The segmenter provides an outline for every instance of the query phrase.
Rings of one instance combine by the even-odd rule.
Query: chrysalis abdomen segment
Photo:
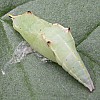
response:
[[[91,92],[94,88],[93,83],[87,70],[83,63],[83,62],[75,49],[73,49],[69,46],[71,45],[67,43],[59,34],[62,34],[60,33],[58,34],[53,32],[51,34],[50,31],[47,31],[48,29],[43,32],[47,34],[44,34],[46,41],[51,41],[51,44],[49,46],[54,53],[56,58],[57,63],[63,67],[66,71],[76,79],[85,86],[89,88]],[[72,42],[71,40],[70,42]]]

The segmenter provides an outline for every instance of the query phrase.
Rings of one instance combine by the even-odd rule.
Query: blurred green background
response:
[[[50,22],[55,23],[55,22],[60,24],[64,26],[65,27],[70,27],[71,31],[76,43],[77,49],[89,72],[93,81],[95,86],[95,89],[91,94],[87,88],[86,88],[72,77],[66,72],[58,65],[52,62],[45,62],[41,61],[41,58],[37,57],[34,53],[29,55],[23,59],[20,63],[14,64],[11,65],[12,69],[8,74],[3,76],[0,70],[0,100],[100,100],[100,0],[32,0],[34,1],[26,0],[0,0],[0,69],[2,68],[11,57],[16,47],[23,39],[18,32],[15,31],[12,26],[12,21],[8,18],[7,14],[9,13],[15,15],[21,14],[29,10],[36,14],[38,16]]]

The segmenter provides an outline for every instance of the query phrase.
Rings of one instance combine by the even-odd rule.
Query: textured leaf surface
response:
[[[0,23],[0,68],[2,68],[6,62],[10,59],[13,52],[15,48],[23,39],[20,35],[20,34],[15,31],[12,26],[11,21],[8,17],[6,13],[8,12],[15,15],[21,14],[29,10],[30,10],[40,17],[48,21],[53,23],[56,22],[66,27],[71,27],[72,34],[75,39],[76,44],[77,46],[77,50],[79,51],[82,58],[87,68],[88,69],[93,81],[96,88],[93,93],[90,93],[84,86],[79,83],[72,77],[59,66],[57,64],[49,62],[43,62],[42,63],[41,58],[37,57],[34,53],[29,55],[19,63],[11,65],[13,68],[10,73],[9,73],[5,76],[4,77],[0,71],[0,99],[3,100],[66,100],[66,98],[69,100],[99,100],[100,96],[100,25],[100,1],[98,0],[65,0],[56,0],[58,1],[50,0],[37,0],[28,2],[26,2],[30,0],[21,0],[23,1],[17,0],[18,1],[13,0],[13,2],[9,0],[6,3],[2,0],[1,0],[0,7],[2,12],[0,14],[1,18]],[[12,8],[17,7],[14,9]]]

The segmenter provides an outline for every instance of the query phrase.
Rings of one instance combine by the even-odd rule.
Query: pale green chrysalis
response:
[[[91,91],[94,90],[94,86],[89,74],[86,68],[77,51],[76,52],[75,44],[74,40],[69,29],[67,28],[65,28],[59,24],[53,24],[46,21],[42,19],[41,19],[33,14],[29,11],[21,15],[15,16],[9,15],[13,21],[13,25],[14,29],[18,31],[22,36],[30,45],[33,49],[37,51],[45,57],[46,57],[51,60],[57,63],[63,67],[63,69],[64,69],[77,80],[81,83]]]

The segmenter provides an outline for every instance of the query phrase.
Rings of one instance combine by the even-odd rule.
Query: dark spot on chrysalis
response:
[[[70,31],[70,27],[69,26],[68,31]]]
[[[32,14],[32,12],[31,11],[27,11],[28,14]]]
[[[49,41],[47,41],[47,45],[50,46],[51,42]]]
[[[12,18],[10,15],[9,18]]]
[[[9,15],[9,18],[14,19],[15,19],[15,16]]]

